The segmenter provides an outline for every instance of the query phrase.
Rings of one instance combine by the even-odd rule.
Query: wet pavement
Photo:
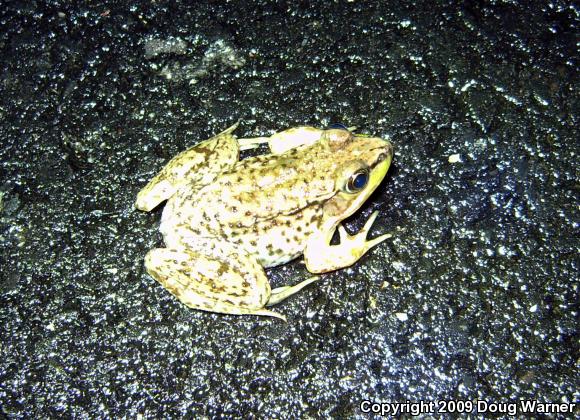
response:
[[[262,2],[251,7],[242,2],[197,2],[193,7],[166,2],[136,2],[114,5],[71,5],[67,2],[8,4],[1,13],[0,185],[0,414],[8,418],[205,417],[364,416],[363,410],[379,408],[361,401],[382,402],[385,415],[396,409],[386,403],[464,401],[423,409],[423,415],[442,410],[507,414],[512,405],[526,400],[568,404],[579,400],[578,347],[578,132],[577,55],[578,10],[568,2],[500,1],[460,8],[452,2],[350,2],[318,4]],[[275,308],[289,320],[212,314],[187,309],[149,277],[142,266],[146,251],[162,244],[158,230],[161,208],[149,214],[132,209],[139,189],[175,154],[239,121],[239,136],[258,136],[301,124],[325,127],[337,121],[369,134],[389,137],[395,146],[395,160],[385,181],[345,227],[356,232],[375,208],[381,211],[371,235],[392,231],[393,238],[375,248],[351,268],[331,273]],[[301,281],[310,275],[299,260],[267,271],[274,287]]]

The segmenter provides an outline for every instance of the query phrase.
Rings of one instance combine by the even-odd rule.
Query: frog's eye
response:
[[[368,182],[369,178],[369,172],[368,168],[361,168],[352,174],[349,178],[345,186],[345,192],[350,193],[356,193],[360,191],[365,188]]]

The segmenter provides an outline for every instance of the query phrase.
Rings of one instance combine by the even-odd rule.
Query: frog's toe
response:
[[[382,242],[392,237],[392,233],[384,234],[371,240],[367,240],[367,236],[378,215],[378,211],[374,211],[366,222],[362,229],[356,234],[351,236],[347,234],[345,235],[356,241],[360,241],[359,247],[363,252],[363,254],[370,249]]]
[[[314,276],[295,285],[291,286],[285,286],[277,288],[272,290],[270,298],[266,305],[267,306],[271,306],[276,304],[284,300],[302,289],[315,281],[321,278],[318,276]]]
[[[287,320],[286,316],[276,312],[264,309],[260,310],[259,310],[251,312],[247,312],[244,314],[250,315],[254,315],[267,316],[276,318],[280,319],[285,322],[287,322]]]

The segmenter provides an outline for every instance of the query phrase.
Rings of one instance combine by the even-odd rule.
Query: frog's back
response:
[[[212,183],[201,188],[187,187],[181,189],[168,201],[162,220],[161,230],[167,242],[178,241],[193,246],[192,241],[199,241],[200,237],[218,238],[243,247],[250,253],[257,256],[259,261],[266,266],[281,264],[300,255],[307,239],[318,227],[322,216],[322,204],[333,193],[333,181],[319,167],[320,152],[311,148],[307,152],[296,148],[281,155],[267,155],[254,157],[241,161],[229,171],[218,176]]]

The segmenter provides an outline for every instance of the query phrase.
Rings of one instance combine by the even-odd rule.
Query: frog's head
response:
[[[321,141],[329,146],[332,152],[333,159],[336,165],[334,170],[335,194],[324,204],[324,213],[327,220],[330,224],[335,225],[358,210],[378,186],[384,178],[391,163],[393,155],[393,145],[388,141],[380,138],[357,135],[347,130],[341,129],[325,130]]]

